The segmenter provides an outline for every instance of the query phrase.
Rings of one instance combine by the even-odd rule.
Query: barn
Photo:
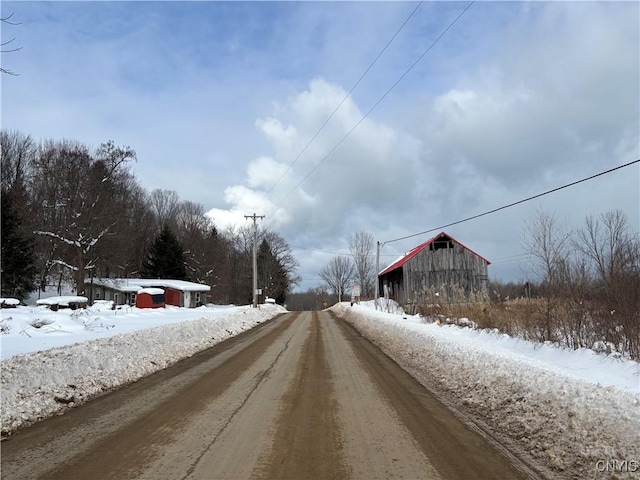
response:
[[[379,289],[387,297],[394,300],[403,306],[415,304],[421,292],[432,287],[437,290],[456,288],[464,293],[467,299],[473,294],[485,294],[488,287],[488,269],[489,261],[446,233],[442,232],[414,248],[387,267],[378,274]]]

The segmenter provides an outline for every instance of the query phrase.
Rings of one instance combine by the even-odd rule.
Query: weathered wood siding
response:
[[[406,293],[405,302],[411,302],[416,294],[424,289],[432,286],[438,289],[444,286],[456,284],[468,295],[472,293],[486,291],[488,280],[488,266],[486,261],[455,242],[445,241],[432,244],[406,263],[403,267],[403,288]]]
[[[403,286],[402,268],[400,268],[390,272],[381,279],[379,289],[380,287],[380,293],[389,298],[397,301],[400,303],[405,303],[406,296]]]

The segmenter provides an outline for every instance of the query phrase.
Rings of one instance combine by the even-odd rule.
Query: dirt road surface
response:
[[[531,477],[525,466],[478,431],[465,425],[417,382],[348,325],[326,312],[288,313],[154,375],[15,434],[1,445],[2,479],[92,480],[97,479],[297,479],[514,479]]]

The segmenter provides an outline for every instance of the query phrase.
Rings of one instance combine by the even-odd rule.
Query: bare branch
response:
[[[5,50],[1,48],[13,42],[16,38],[11,38],[13,39],[7,41],[0,44],[0,53],[13,53],[18,51],[22,49],[22,47],[12,48],[14,49]],[[0,22],[9,25],[16,26],[21,24],[17,22],[11,22],[10,20],[14,14],[13,11],[9,16],[0,18]],[[13,76],[19,76],[19,74],[12,71],[6,68],[0,67],[0,73],[7,74]]]
[[[18,51],[22,49],[22,47],[18,47],[10,50],[3,50],[5,49],[0,50],[0,53],[9,53]],[[0,47],[4,47],[4,46],[8,45],[14,41],[15,41],[15,37],[10,40],[2,43],[0,43]]]
[[[52,232],[42,231],[34,231],[33,233],[37,235],[45,236],[53,238],[72,246],[78,247],[81,245],[76,241],[70,240]]]
[[[13,16],[15,12],[12,12],[8,17],[0,18],[0,22],[6,23],[14,26],[20,25],[23,23],[17,22],[13,22],[9,21]]]

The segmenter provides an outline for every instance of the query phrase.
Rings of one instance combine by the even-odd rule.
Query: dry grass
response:
[[[486,329],[495,329],[512,336],[536,342],[549,342],[574,349],[589,348],[608,353],[625,356],[636,360],[640,359],[640,296],[634,287],[638,284],[629,281],[613,290],[618,294],[613,298],[595,294],[586,289],[566,290],[561,294],[553,290],[534,298],[502,299],[496,292],[497,300],[491,301],[485,291],[469,294],[457,285],[444,285],[438,289],[432,287],[424,289],[416,295],[408,313],[417,313],[430,320]]]
[[[631,339],[619,325],[614,311],[606,311],[598,304],[586,302],[575,302],[569,299],[547,298],[518,298],[497,302],[434,302],[418,305],[417,310],[420,315],[434,321],[473,326],[482,329],[496,329],[503,333],[535,342],[549,342],[574,349],[581,348],[591,348],[602,352],[628,356],[637,360]]]
[[[539,299],[528,299],[521,298],[497,303],[492,303],[488,301],[480,302],[452,303],[434,303],[418,307],[420,315],[430,318],[444,318],[455,319],[468,318],[477,324],[478,328],[497,329],[505,333],[511,334],[520,331],[529,324],[535,312],[540,310],[543,302]]]

